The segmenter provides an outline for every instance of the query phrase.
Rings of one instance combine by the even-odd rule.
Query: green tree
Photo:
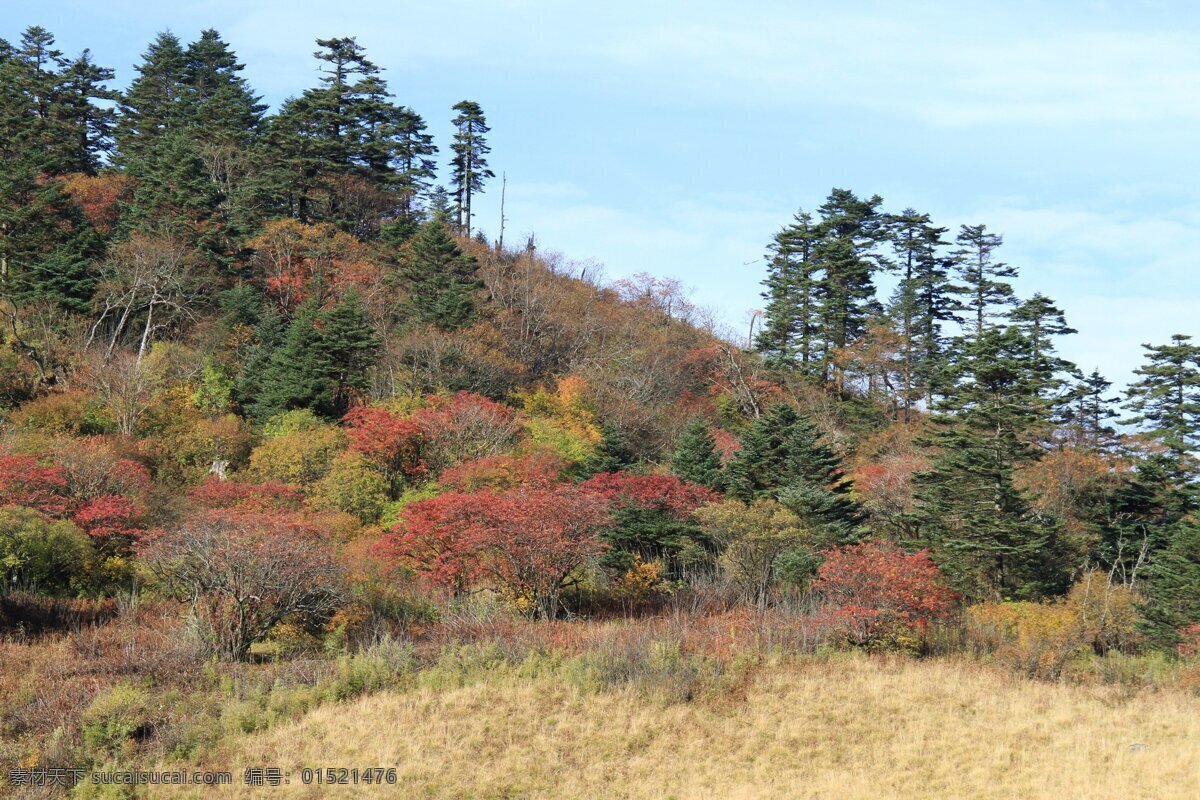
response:
[[[821,360],[817,339],[818,328],[816,312],[817,306],[818,267],[814,257],[814,249],[821,235],[810,214],[801,210],[790,224],[778,232],[769,248],[767,277],[762,281],[765,288],[762,296],[767,301],[764,324],[756,340],[756,347],[774,367],[799,366],[807,375],[813,363]]]
[[[724,482],[720,457],[707,420],[698,416],[691,420],[678,439],[674,453],[671,459],[671,469],[674,474],[693,483],[713,489],[720,490]]]
[[[479,285],[474,257],[461,251],[444,219],[439,216],[424,224],[410,242],[408,252],[403,256],[400,273],[408,290],[407,312],[415,321],[435,325],[446,330],[463,327],[474,319],[475,311],[473,292]]]
[[[472,200],[474,195],[482,192],[486,179],[494,177],[494,173],[489,169],[486,157],[490,149],[485,137],[490,129],[479,103],[463,100],[452,107],[458,114],[451,122],[455,127],[455,134],[451,148],[453,155],[451,162],[451,182],[454,192],[457,229],[467,236],[471,236],[472,222]]]
[[[1065,588],[1065,572],[1059,558],[1057,523],[1037,516],[1014,482],[1016,469],[1037,459],[1041,452],[1031,444],[1027,432],[1039,423],[1038,409],[1030,396],[1030,341],[1014,328],[985,328],[981,336],[968,339],[958,367],[958,379],[934,417],[935,430],[927,442],[935,452],[931,469],[915,478],[917,545],[928,548],[960,590],[974,598],[1030,598]]]
[[[843,372],[835,364],[834,355],[866,333],[869,320],[878,311],[873,276],[883,263],[876,248],[886,235],[883,216],[879,209],[882,199],[876,195],[862,200],[848,190],[834,189],[819,209],[821,237],[815,248],[815,255],[823,272],[816,291],[820,306],[820,325],[823,342],[822,357],[822,374],[840,393],[844,388]]]
[[[985,225],[962,225],[956,239],[959,248],[954,252],[958,278],[962,284],[958,290],[962,298],[962,310],[967,311],[970,322],[970,335],[977,338],[982,335],[990,320],[1001,314],[997,309],[1014,305],[1016,301],[1013,286],[1002,279],[1017,277],[1017,268],[996,260],[995,254],[1003,242],[1002,235],[988,233]]]
[[[1147,363],[1134,372],[1141,378],[1129,387],[1125,407],[1134,413],[1127,423],[1146,425],[1178,458],[1185,459],[1200,445],[1200,346],[1192,344],[1190,336],[1178,334],[1172,337],[1170,344],[1156,346],[1145,344]]]
[[[1148,591],[1150,600],[1144,611],[1152,639],[1161,645],[1172,646],[1178,641],[1181,630],[1189,626],[1200,624],[1200,522],[1192,520],[1178,526],[1168,547],[1155,558],[1148,570]]]

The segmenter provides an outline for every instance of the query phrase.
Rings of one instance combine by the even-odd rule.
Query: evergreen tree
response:
[[[1192,520],[1177,526],[1169,546],[1156,557],[1148,569],[1148,590],[1150,601],[1144,609],[1150,635],[1155,643],[1165,646],[1173,646],[1178,642],[1180,633],[1187,627],[1200,624],[1200,521]]]
[[[93,175],[100,170],[114,147],[113,135],[116,121],[116,109],[107,105],[97,105],[96,101],[105,102],[118,100],[119,94],[104,85],[114,79],[114,71],[110,68],[99,66],[92,61],[90,51],[85,49],[78,58],[68,63],[61,77],[61,100],[69,131],[63,143],[64,149],[63,169],[68,172],[78,172]]]
[[[1125,407],[1134,413],[1128,423],[1149,425],[1152,432],[1180,459],[1188,459],[1200,444],[1200,347],[1191,343],[1191,337],[1178,334],[1172,337],[1171,344],[1158,346],[1144,345],[1148,363],[1134,371],[1141,378],[1129,387]]]
[[[883,216],[879,210],[882,199],[876,196],[863,200],[844,189],[834,189],[819,210],[821,237],[815,247],[815,256],[823,271],[816,293],[820,304],[820,324],[822,340],[822,376],[833,381],[839,392],[844,389],[842,371],[834,367],[834,354],[865,334],[869,320],[878,310],[873,275],[883,263],[875,248],[886,235]]]
[[[591,454],[580,463],[575,471],[579,477],[586,477],[599,473],[618,472],[634,464],[636,460],[620,428],[608,422],[602,422],[601,427],[601,438]]]
[[[1016,302],[1013,287],[1001,279],[1017,277],[1017,268],[995,260],[995,253],[1004,241],[999,234],[988,233],[985,225],[962,225],[955,241],[959,246],[955,253],[958,279],[963,283],[958,289],[962,297],[962,309],[967,312],[970,326],[969,335],[977,339],[982,335],[989,321],[999,315],[997,307],[1011,306]]]
[[[179,130],[185,124],[181,101],[186,92],[185,72],[187,61],[182,44],[173,33],[164,32],[159,34],[142,56],[142,62],[135,68],[138,74],[120,100],[120,114],[116,129],[117,160],[119,164],[135,172],[150,170],[144,166],[155,161],[155,152],[164,137]]]
[[[314,298],[298,307],[280,341],[267,360],[252,407],[252,412],[260,421],[290,409],[307,408],[327,416],[338,417],[345,413],[352,399],[369,386],[369,371],[379,344],[356,296],[352,293],[346,295],[328,310],[322,311]]]
[[[797,365],[807,374],[811,365],[820,358],[815,339],[818,331],[816,311],[817,267],[813,252],[820,235],[811,215],[801,210],[790,224],[777,233],[769,249],[768,274],[763,283],[765,290],[762,296],[766,300],[765,321],[756,342],[757,349],[765,355],[768,363],[778,367],[791,367]]]
[[[1076,383],[1068,392],[1058,418],[1059,422],[1069,430],[1073,444],[1092,450],[1108,450],[1115,446],[1117,437],[1116,430],[1108,423],[1119,415],[1113,407],[1119,398],[1106,396],[1113,385],[1095,369],[1088,376],[1077,379]]]
[[[958,587],[971,597],[1034,597],[1063,588],[1064,572],[1055,522],[1039,518],[1014,483],[1015,469],[1041,456],[1026,433],[1039,423],[1038,409],[1030,396],[1030,341],[1016,329],[985,328],[982,335],[967,340],[956,381],[934,419],[936,430],[928,442],[935,452],[932,469],[917,476],[914,492],[919,502],[914,521],[919,531],[917,545],[929,548]]]
[[[392,119],[392,140],[391,161],[396,171],[396,185],[399,192],[401,218],[410,222],[416,220],[418,212],[417,199],[427,194],[436,173],[435,157],[438,151],[431,135],[426,132],[426,122],[410,108],[401,107],[396,109]]]
[[[320,319],[320,340],[322,349],[329,366],[327,375],[332,387],[330,405],[322,410],[334,417],[340,417],[348,410],[353,400],[362,395],[370,386],[370,372],[380,343],[356,293],[348,292],[340,297],[333,307],[322,313]]]
[[[702,417],[694,417],[679,437],[671,462],[671,469],[674,474],[688,481],[719,491],[724,484],[720,458],[708,422]]]
[[[278,348],[271,353],[261,377],[261,385],[252,406],[252,414],[261,421],[280,413],[297,408],[327,408],[333,405],[334,388],[329,376],[333,366],[323,346],[323,338],[318,328],[320,309],[315,300],[309,300],[298,307],[286,329]]]
[[[456,130],[451,148],[453,153],[451,164],[451,183],[454,189],[457,230],[470,237],[472,226],[472,199],[474,195],[482,192],[485,180],[494,177],[494,173],[488,168],[486,157],[490,151],[485,136],[490,130],[482,110],[478,103],[464,100],[452,107],[459,114],[451,121]]]
[[[462,327],[470,323],[475,315],[473,291],[478,285],[475,258],[461,251],[443,218],[439,217],[424,224],[409,244],[409,251],[403,259],[401,273],[409,290],[408,311],[415,320],[435,325],[446,330]]]
[[[905,421],[910,420],[912,407],[923,398],[931,405],[934,391],[944,370],[942,322],[957,321],[945,259],[939,252],[945,244],[942,238],[947,229],[932,226],[929,215],[907,209],[888,220],[896,263],[901,278],[886,311],[901,338],[899,369],[900,386],[899,393]]]
[[[741,439],[741,447],[726,469],[726,490],[728,495],[746,502],[764,498],[776,498],[828,536],[829,543],[854,537],[862,517],[861,507],[849,497],[851,487],[844,477],[838,457],[824,444],[814,423],[798,414],[790,405],[780,403],[774,405],[747,430]]]

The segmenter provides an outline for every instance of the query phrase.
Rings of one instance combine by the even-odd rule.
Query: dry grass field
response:
[[[209,765],[233,769],[237,785],[246,766],[281,766],[292,774],[288,789],[264,788],[260,796],[373,796],[425,798],[681,798],[1139,798],[1192,798],[1200,796],[1200,697],[1177,691],[1122,693],[1118,688],[1034,682],[974,664],[845,655],[775,662],[688,702],[671,702],[635,688],[596,691],[564,677],[564,667],[500,669],[477,680],[431,685],[320,707],[303,718],[259,734],[229,739]],[[399,784],[387,787],[304,787],[299,774],[304,766],[395,766]],[[248,796],[245,786],[235,785],[225,796]]]

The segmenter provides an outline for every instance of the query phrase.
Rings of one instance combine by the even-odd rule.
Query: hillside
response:
[[[764,303],[744,333],[723,331],[677,279],[642,273],[608,282],[599,268],[481,231],[473,210],[495,177],[485,109],[472,99],[453,105],[449,140],[437,142],[354,37],[317,39],[315,80],[273,109],[262,103],[220,33],[158,34],[121,90],[91,56],[64,57],[48,30],[32,26],[0,53],[0,766],[97,774],[123,768],[319,758],[402,760],[410,787],[437,796],[551,792],[551,764],[574,765],[560,785],[578,795],[598,784],[632,797],[657,795],[669,775],[633,750],[682,757],[680,796],[755,794],[768,773],[790,792],[836,790],[899,792],[910,781],[974,794],[1173,787],[1186,779],[1200,637],[1200,348],[1184,333],[1146,348],[1138,379],[1122,391],[1060,356],[1057,342],[1076,333],[1052,297],[1017,294],[1018,266],[1003,261],[1003,237],[980,222],[950,231],[925,214],[842,188],[763,235],[765,275],[730,268],[729,280],[759,282]],[[505,772],[533,764],[528,786]],[[645,705],[626,689],[648,684]]]

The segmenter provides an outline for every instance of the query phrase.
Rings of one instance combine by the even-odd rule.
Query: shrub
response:
[[[388,499],[388,486],[383,476],[372,467],[361,453],[350,451],[341,454],[335,459],[327,475],[313,486],[309,501],[317,509],[343,512],[352,515],[365,524],[377,522],[384,512]]]
[[[277,623],[289,617],[303,623],[319,624],[338,607],[342,598],[342,572],[334,561],[328,543],[318,531],[285,516],[223,510],[205,511],[182,526],[155,539],[145,551],[145,561],[164,579],[167,590],[191,602],[205,640],[214,654],[226,660],[244,660],[252,644],[263,639]]]
[[[35,589],[49,593],[64,592],[75,587],[86,571],[93,555],[92,545],[87,536],[70,522],[50,520],[33,509],[8,507],[0,509],[0,593],[13,588]]]
[[[248,472],[250,478],[259,482],[275,481],[304,488],[317,482],[327,474],[336,456],[345,449],[346,439],[344,432],[323,423],[316,427],[307,427],[302,430],[277,432],[271,435],[251,453]],[[293,411],[283,417],[291,417]]]
[[[857,646],[911,649],[920,643],[918,638],[933,622],[948,617],[957,600],[956,596],[946,585],[940,572],[924,550],[909,555],[896,545],[877,541],[866,542],[835,548],[827,553],[812,587],[819,599],[816,615],[820,622],[832,628],[836,635]]]
[[[1051,679],[1058,678],[1069,661],[1087,649],[1089,641],[1079,608],[1062,601],[1048,603],[1018,602],[983,603],[968,607],[966,618],[969,641],[979,648],[992,653],[1000,662],[1029,676]]]
[[[135,738],[143,738],[148,735],[153,723],[151,697],[143,690],[127,684],[119,684],[97,695],[82,716],[82,731],[85,744],[90,748],[102,754],[111,754],[123,748],[128,741]]]
[[[1143,621],[1139,610],[1144,600],[1137,592],[1123,585],[1111,582],[1098,577],[1095,572],[1088,572],[1070,589],[1066,603],[1077,611],[1086,636],[1095,650],[1100,653],[1116,650],[1128,653],[1138,649],[1144,641],[1140,631]]]
[[[115,425],[103,402],[92,393],[82,390],[69,390],[48,395],[25,403],[11,415],[12,422],[19,428],[55,435],[86,436],[111,432]]]
[[[610,517],[603,501],[570,485],[547,488],[520,488],[504,492],[448,493],[407,506],[403,521],[379,544],[381,554],[422,572],[433,582],[456,591],[482,585],[500,589],[509,599],[529,601],[528,609],[547,620],[556,617],[562,590],[573,572],[602,549],[598,534]]]
[[[760,500],[749,505],[732,500],[700,507],[695,513],[702,529],[721,549],[719,564],[724,573],[747,599],[761,606],[767,604],[777,577],[776,570],[780,556],[789,551],[811,548],[811,539],[798,516],[773,500]]]

